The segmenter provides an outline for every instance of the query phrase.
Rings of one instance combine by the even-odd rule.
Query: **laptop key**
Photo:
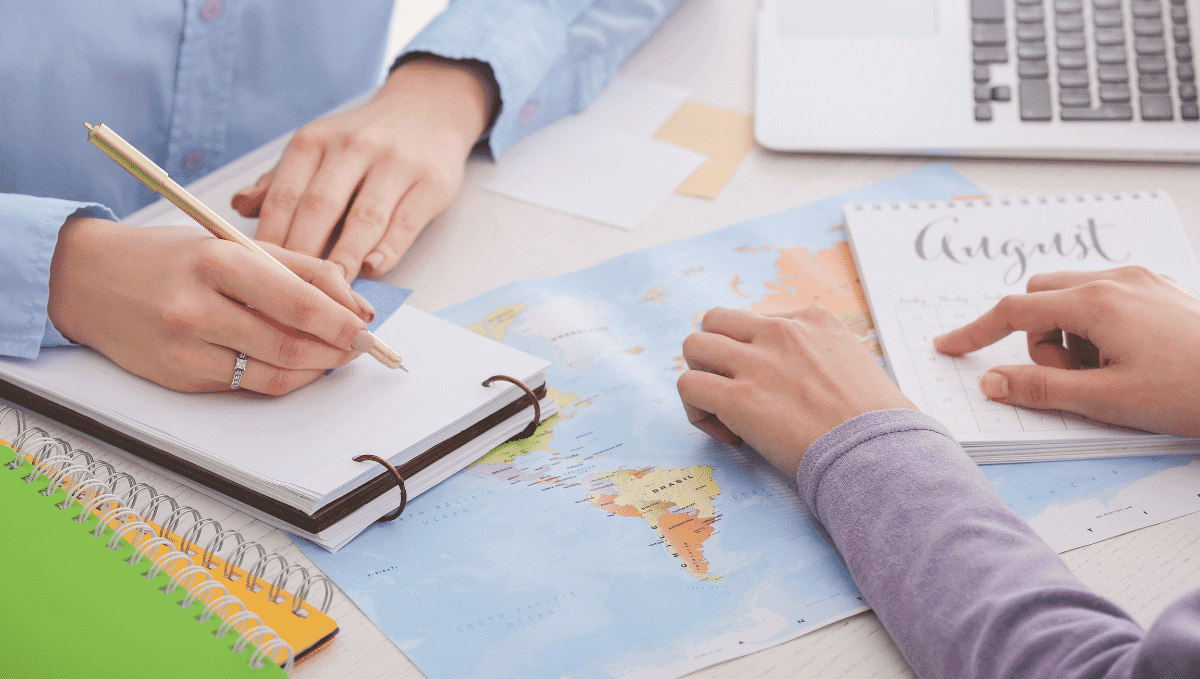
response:
[[[1125,65],[1100,65],[1097,70],[1098,78],[1101,83],[1127,83],[1129,79],[1128,70]]]
[[[1190,29],[1185,23],[1180,25],[1174,25],[1172,28],[1172,33],[1176,42],[1186,42],[1190,40]]]
[[[1004,24],[989,24],[979,23],[973,25],[972,32],[973,44],[976,46],[1002,46],[1006,43],[1007,33]]]
[[[975,66],[973,69],[973,79],[976,84],[983,84],[989,82],[990,78],[990,72],[988,66]]]
[[[1040,42],[1022,42],[1017,44],[1017,55],[1019,59],[1046,59],[1048,55],[1047,44]]]
[[[1098,10],[1107,9],[1119,9],[1121,6],[1121,0],[1093,0],[1092,4],[1094,8]]]
[[[1175,49],[1175,55],[1177,60],[1184,61],[1191,61],[1193,54],[1190,44],[1176,44]]]
[[[1059,51],[1057,57],[1057,64],[1059,68],[1066,69],[1073,69],[1086,68],[1088,62],[1086,53],[1082,51]]]
[[[1033,6],[1019,6],[1015,8],[1014,15],[1015,20],[1019,23],[1039,23],[1045,20],[1045,12],[1041,4]]]
[[[1156,19],[1134,19],[1134,33],[1138,36],[1159,36],[1163,35],[1163,27],[1161,21]]]
[[[1119,10],[1096,10],[1093,14],[1093,21],[1095,26],[1103,28],[1106,27],[1119,27],[1123,25],[1123,17],[1121,11]]]
[[[1173,6],[1171,9],[1171,14],[1172,22],[1178,24],[1182,24],[1187,22],[1188,15],[1186,6]]]
[[[1172,103],[1169,94],[1143,94],[1140,100],[1141,116],[1144,121],[1165,121],[1173,119]]]
[[[1125,33],[1123,28],[1096,28],[1094,34],[1094,40],[1097,45],[1123,45],[1125,42]]]
[[[1050,121],[1052,114],[1052,102],[1049,82],[1045,79],[1023,79],[1018,82],[1018,91],[1020,114],[1022,120],[1031,121]]]
[[[1046,60],[1020,60],[1018,63],[1018,74],[1021,79],[1043,79],[1047,77],[1048,73],[1048,66]]]
[[[1193,83],[1181,83],[1178,88],[1179,98],[1184,101],[1197,101],[1197,86]]]
[[[1138,72],[1144,74],[1151,74],[1166,73],[1168,69],[1167,59],[1162,56],[1139,56],[1136,63]]]
[[[1131,101],[1131,92],[1128,84],[1113,84],[1101,84],[1099,88],[1099,98],[1102,103],[1127,103]]]
[[[978,47],[974,48],[974,64],[979,65],[994,63],[1006,63],[1008,60],[1008,52],[1006,47],[1000,47],[992,46],[990,47]]]
[[[1160,37],[1137,37],[1135,40],[1135,50],[1138,55],[1162,55],[1166,53],[1166,43],[1164,39]]]
[[[1073,13],[1082,11],[1083,5],[1082,0],[1055,0],[1054,5],[1055,11],[1058,13]]]
[[[1047,33],[1044,24],[1018,24],[1016,27],[1016,36],[1019,41],[1042,41],[1046,39]]]
[[[991,88],[986,85],[977,85],[974,89],[974,100],[977,102],[987,102],[991,100]]]
[[[1084,25],[1084,21],[1081,14],[1066,14],[1055,17],[1055,26],[1057,31],[1062,32],[1074,32],[1082,30]]]
[[[993,114],[991,105],[987,103],[977,103],[974,108],[974,116],[976,121],[983,122],[991,121],[993,118]]]
[[[1149,18],[1157,18],[1161,16],[1161,6],[1157,0],[1134,0],[1131,6],[1131,10],[1134,17]]]
[[[1056,35],[1056,45],[1059,50],[1083,50],[1086,46],[1085,35],[1081,32],[1073,32],[1071,33],[1060,33]]]
[[[972,20],[976,22],[999,23],[1003,22],[1005,18],[1005,5],[1004,0],[972,0]]]
[[[1139,86],[1139,90],[1144,93],[1164,93],[1169,92],[1169,78],[1164,74],[1145,74],[1139,76],[1138,80]]]
[[[1012,96],[1010,87],[1006,85],[999,85],[991,88],[991,100],[999,102],[1005,102],[1010,101]]]
[[[1089,81],[1088,73],[1086,69],[1059,69],[1057,81],[1060,87],[1084,87],[1088,85]]]
[[[1101,64],[1120,64],[1126,62],[1126,52],[1124,47],[1110,46],[1101,46],[1096,48],[1096,59]]]
[[[1181,104],[1181,118],[1185,120],[1196,120],[1200,119],[1200,109],[1195,102],[1185,102]]]
[[[1131,105],[1126,103],[1113,103],[1109,104],[1102,104],[1096,108],[1064,108],[1061,112],[1062,121],[1129,121],[1133,119],[1133,111]]]
[[[1180,81],[1191,82],[1195,80],[1195,71],[1192,63],[1187,62],[1177,64],[1177,76]]]
[[[1090,91],[1086,88],[1062,88],[1059,94],[1059,101],[1062,107],[1067,108],[1089,107],[1091,103]]]

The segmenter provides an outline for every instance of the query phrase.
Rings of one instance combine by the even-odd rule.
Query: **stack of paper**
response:
[[[959,359],[943,355],[933,349],[933,338],[976,319],[1006,295],[1024,293],[1031,274],[1064,270],[1101,270],[1136,264],[1173,277],[1191,288],[1200,285],[1200,270],[1169,197],[1162,191],[906,203],[845,205],[846,226],[887,363],[901,389],[921,410],[943,421],[972,457],[982,463],[1200,452],[1200,440],[1158,435],[1101,423],[1068,413],[1017,408],[988,400],[978,388],[978,378],[992,366],[1031,363],[1024,333],[1014,333],[1001,342]]]
[[[497,373],[516,377],[541,394],[542,418],[556,412],[556,402],[544,396],[546,361],[516,350],[412,308],[402,307],[375,334],[399,352],[411,373],[388,369],[366,355],[288,396],[273,398],[242,391],[208,394],[176,393],[130,374],[89,348],[67,347],[44,350],[38,360],[0,359],[0,395],[122,448],[160,466],[183,481],[229,501],[262,520],[335,550],[400,503],[400,492],[393,477],[379,463],[352,461],[357,455],[372,454],[388,460],[405,474],[407,494],[411,499],[527,427],[534,413],[523,390],[503,381],[486,387],[481,383]]]

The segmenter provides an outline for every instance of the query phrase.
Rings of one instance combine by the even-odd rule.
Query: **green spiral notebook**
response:
[[[213,610],[236,613],[232,597],[220,602],[222,593],[203,583],[202,573],[170,572],[168,553],[155,550],[153,562],[144,556],[133,566],[128,561],[136,551],[132,543],[114,535],[114,523],[138,544],[147,536],[139,535],[131,518],[115,517],[95,536],[100,517],[91,512],[82,524],[73,520],[87,509],[74,499],[60,509],[68,495],[60,487],[48,496],[41,493],[53,484],[43,473],[30,484],[24,480],[34,470],[28,462],[13,470],[7,463],[15,458],[11,448],[0,446],[0,589],[0,667],[4,676],[20,679],[47,677],[284,677],[284,671],[275,663],[291,651],[270,644],[269,627],[217,633],[228,622]],[[159,571],[153,579],[143,577],[150,570]],[[179,603],[192,599],[187,609]]]

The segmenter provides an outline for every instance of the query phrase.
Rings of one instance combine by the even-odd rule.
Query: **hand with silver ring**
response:
[[[270,395],[285,394],[319,379],[328,369],[343,366],[372,344],[366,325],[375,315],[367,302],[351,290],[337,265],[270,245],[262,246],[300,278],[277,268],[236,243],[216,239],[191,226],[139,228],[99,219],[72,218],[62,227],[51,264],[49,314],[54,325],[69,339],[96,349],[126,370],[174,390],[189,392],[223,391],[238,388]],[[231,362],[231,349],[244,355]]]

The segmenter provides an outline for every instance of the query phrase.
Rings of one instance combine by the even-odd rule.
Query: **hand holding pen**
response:
[[[237,388],[272,395],[285,394],[317,380],[328,369],[345,365],[371,342],[364,334],[374,310],[353,294],[335,266],[321,260],[277,249],[269,250],[301,277],[276,268],[235,243],[208,237],[191,226],[133,227],[102,219],[71,218],[60,231],[51,267],[48,313],[55,327],[71,340],[92,347],[129,372],[175,390],[189,392],[229,391],[234,380],[240,352],[247,356]]]
[[[401,367],[399,357],[365,328],[374,315],[368,303],[351,291],[335,265],[270,246],[270,252],[235,231],[226,240],[198,237],[192,227],[135,228],[99,219],[74,217],[62,228],[51,266],[49,313],[54,326],[71,340],[91,346],[133,373],[180,391],[213,391],[241,388],[272,394],[286,393],[314,381],[328,368],[341,366],[362,352],[368,352],[390,367]],[[95,126],[88,137],[144,183],[167,196],[216,235],[234,230],[139,153],[104,126]]]

